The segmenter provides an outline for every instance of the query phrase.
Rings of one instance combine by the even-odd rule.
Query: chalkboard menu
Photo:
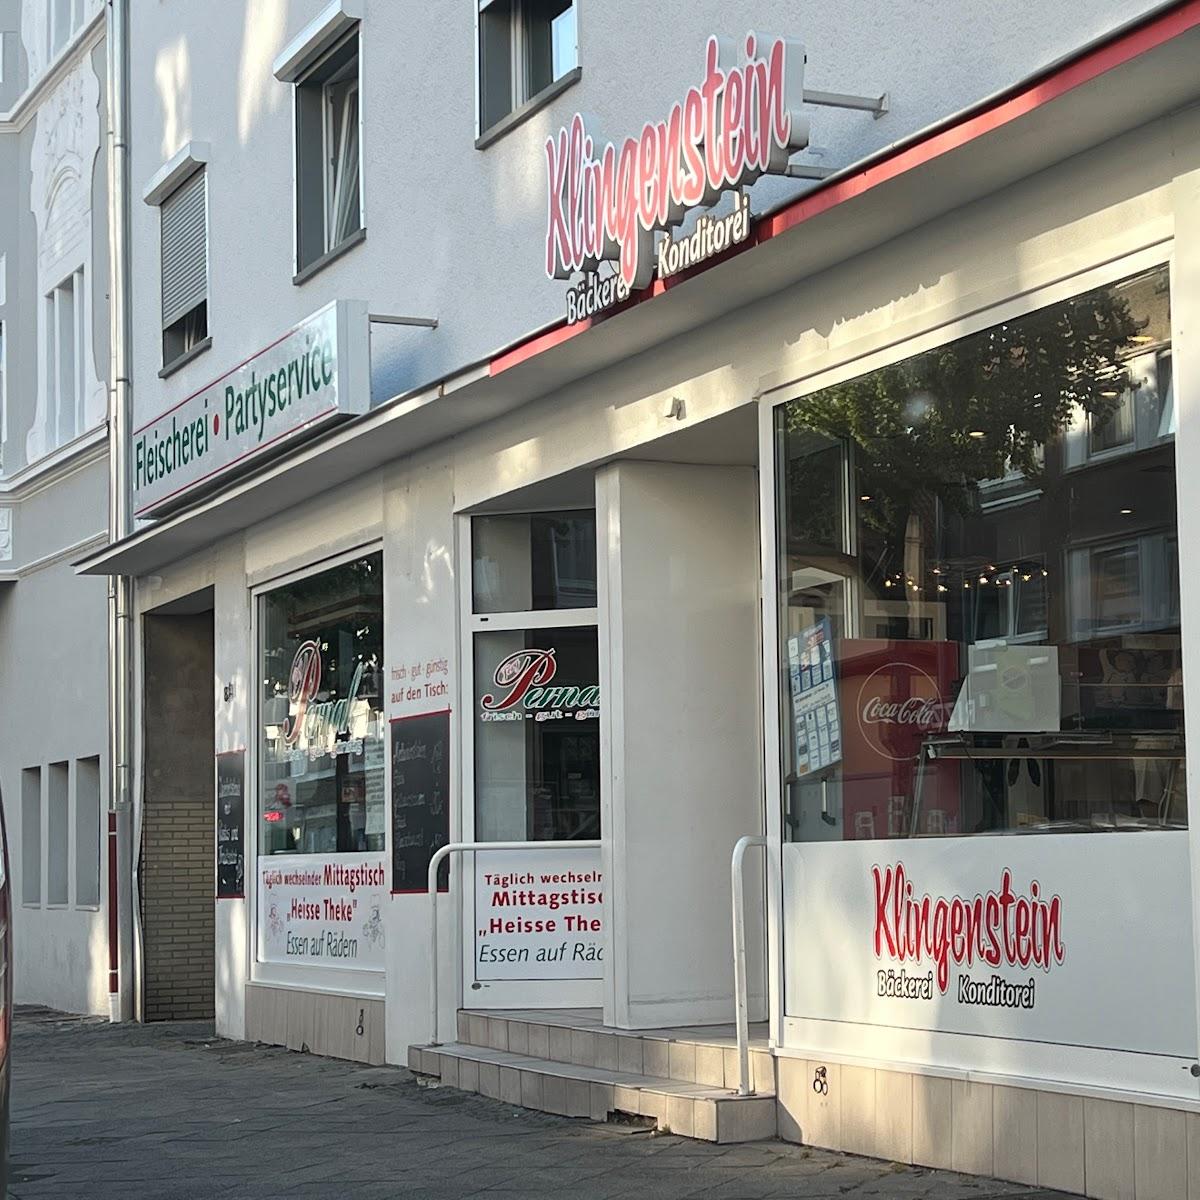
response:
[[[216,893],[218,898],[241,898],[244,894],[244,860],[245,756],[243,750],[217,754],[216,805]]]
[[[421,715],[394,719],[391,724],[391,801],[393,877],[393,892],[427,892],[428,867],[435,851],[449,842],[449,762],[450,712],[446,710]],[[438,876],[439,891],[448,889],[449,863],[445,861]]]

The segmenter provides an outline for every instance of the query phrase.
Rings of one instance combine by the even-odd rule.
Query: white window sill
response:
[[[524,103],[513,110],[479,135],[475,142],[475,149],[483,150],[523,123],[579,81],[582,75],[582,66],[576,66]]]
[[[300,286],[335,261],[366,239],[366,226],[360,228],[341,241],[340,243],[297,271],[292,280],[294,286]]]
[[[100,444],[106,444],[108,436],[107,422],[103,422],[6,477],[0,478],[0,494],[21,490],[44,476],[49,476],[70,465]]]
[[[181,354],[162,367],[157,374],[160,379],[166,379],[187,365],[212,346],[212,338],[209,334],[189,350]]]

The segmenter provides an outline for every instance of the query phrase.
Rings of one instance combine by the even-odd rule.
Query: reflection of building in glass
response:
[[[827,616],[835,632],[846,739],[845,759],[814,778],[796,770],[796,738],[789,747],[789,833],[798,840],[965,833],[1023,829],[1145,827],[1187,823],[1182,793],[1183,732],[1170,326],[1165,268],[1028,315],[785,406],[784,638]]]
[[[260,641],[262,657],[262,738],[261,837],[263,853],[332,853],[383,849],[385,827],[384,730],[382,683],[382,557],[378,552],[265,593],[260,600]]]

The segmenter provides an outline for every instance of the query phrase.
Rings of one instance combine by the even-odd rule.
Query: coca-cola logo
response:
[[[941,700],[913,697],[897,702],[890,702],[876,696],[869,699],[862,709],[862,721],[867,724],[889,722],[901,725],[912,725],[924,730],[935,729],[941,721]]]
[[[945,727],[946,707],[936,681],[925,671],[910,663],[894,661],[878,668],[865,678],[859,689],[856,705],[859,729],[868,745],[880,755],[893,761],[912,760],[919,751],[921,739],[928,734],[942,731]]]

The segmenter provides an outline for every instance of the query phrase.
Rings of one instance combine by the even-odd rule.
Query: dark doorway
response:
[[[145,1021],[211,1018],[214,1014],[214,848],[215,826],[214,771],[214,644],[212,598],[210,590],[145,615],[144,622],[144,802],[138,873],[142,923],[144,993],[142,1014]]]

